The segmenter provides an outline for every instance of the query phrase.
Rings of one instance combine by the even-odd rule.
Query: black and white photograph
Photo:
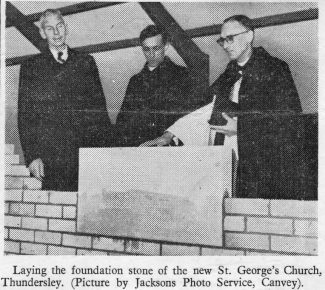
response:
[[[108,2],[5,1],[2,5],[1,25],[2,92],[4,120],[4,225],[3,256],[25,255],[50,256],[264,256],[318,257],[319,253],[318,214],[318,152],[319,68],[319,2]],[[299,289],[277,287],[271,281],[256,289]],[[16,289],[19,283],[8,288],[9,280],[2,280],[3,289]]]

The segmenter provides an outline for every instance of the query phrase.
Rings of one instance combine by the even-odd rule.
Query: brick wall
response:
[[[224,244],[226,248],[243,249],[247,255],[253,255],[262,253],[269,254],[288,254],[317,255],[318,244],[317,237],[317,208],[318,204],[317,201],[275,200],[252,199],[225,199],[225,209],[226,215],[224,221]]]
[[[19,163],[18,157],[13,155],[14,147],[6,145],[5,218],[4,245],[5,254],[10,255],[18,254],[47,255],[242,255],[317,255],[317,201],[268,200],[256,199],[225,199],[224,210],[224,244],[223,248],[194,245],[169,243],[165,241],[141,240],[125,237],[97,236],[76,232],[77,214],[77,192],[56,192],[42,191],[40,182],[33,178],[29,177],[28,169]]]

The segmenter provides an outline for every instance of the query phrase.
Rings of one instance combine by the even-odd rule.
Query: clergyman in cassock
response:
[[[302,137],[303,133],[300,119],[302,110],[299,97],[289,68],[286,62],[272,56],[262,47],[253,47],[254,31],[251,20],[243,15],[235,15],[225,20],[222,26],[220,37],[217,41],[222,47],[230,59],[226,69],[212,85],[209,89],[206,98],[216,97],[214,102],[180,119],[162,136],[154,140],[150,144],[159,146],[169,144],[171,139],[177,137],[186,145],[208,145],[210,128],[216,131],[214,145],[221,145],[230,146],[238,150],[239,158],[236,197],[257,198],[290,199],[305,199],[306,195],[304,184],[305,178],[304,172],[305,168]]]
[[[106,101],[103,92],[96,64],[92,56],[79,53],[66,45],[67,27],[60,11],[49,9],[44,12],[40,19],[40,35],[47,41],[48,47],[47,51],[29,59],[22,64],[20,72],[20,79],[18,99],[18,125],[21,143],[26,163],[32,175],[41,180],[43,189],[66,191],[78,191],[78,152],[80,147],[110,147],[112,134],[111,125],[106,106]]]
[[[150,25],[141,31],[139,39],[146,62],[142,70],[130,79],[126,92],[116,123],[120,133],[120,141],[116,146],[129,147],[138,146],[149,140],[156,138],[164,133],[164,131],[178,119],[191,111],[198,106],[191,93],[191,82],[187,68],[182,66],[177,65],[166,55],[169,45],[167,34],[160,28],[154,25]]]

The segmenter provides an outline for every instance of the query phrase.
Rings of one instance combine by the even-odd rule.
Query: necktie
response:
[[[63,52],[61,51],[59,52],[58,53],[58,61],[61,63],[65,63],[65,60],[61,57],[63,56]]]

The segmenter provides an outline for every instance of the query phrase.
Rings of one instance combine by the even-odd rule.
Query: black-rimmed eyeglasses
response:
[[[221,46],[223,47],[225,42],[230,45],[231,44],[234,42],[234,37],[248,32],[251,30],[246,30],[246,31],[236,34],[226,36],[225,38],[221,37],[218,40],[217,38],[217,43]]]

